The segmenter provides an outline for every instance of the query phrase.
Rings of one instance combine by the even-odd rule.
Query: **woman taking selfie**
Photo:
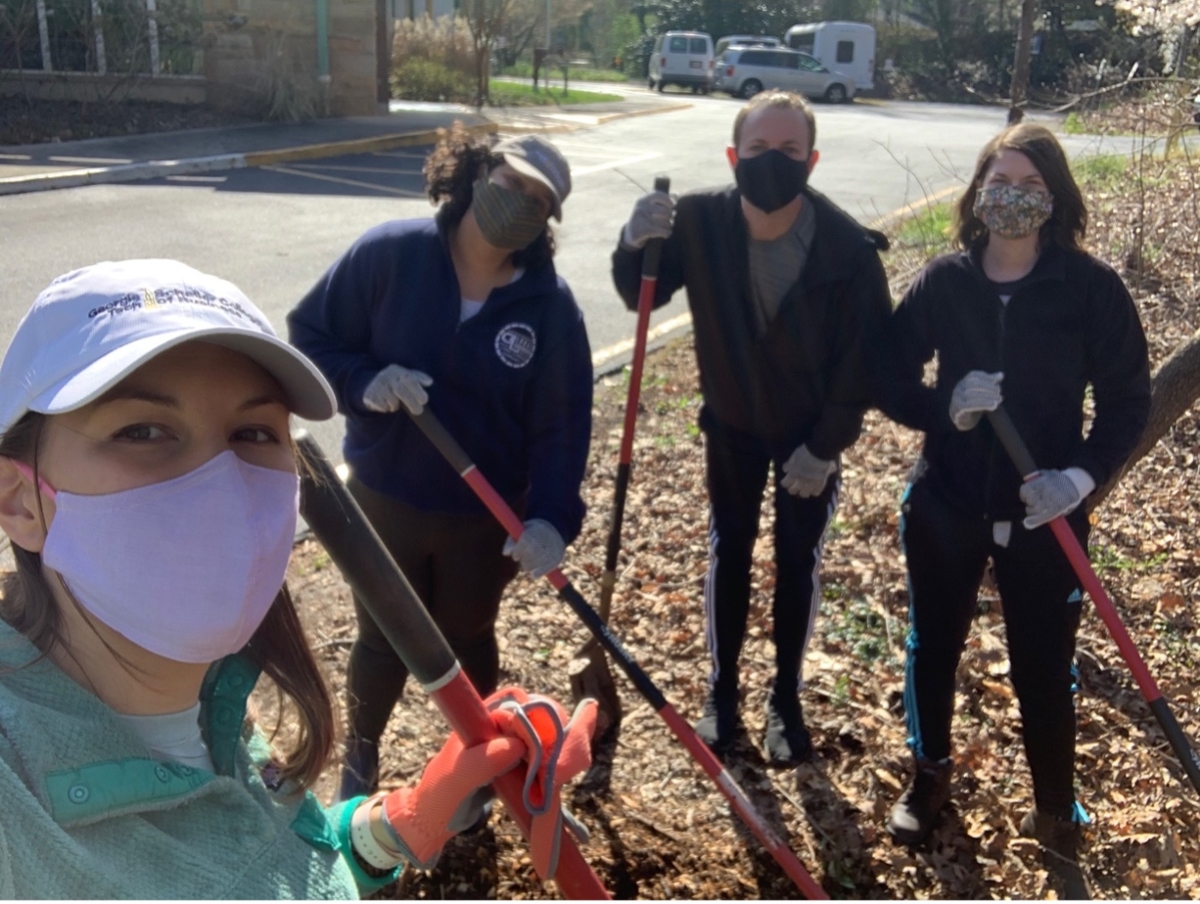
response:
[[[310,792],[337,740],[330,699],[284,584],[298,514],[299,478],[288,426],[291,414],[318,421],[334,414],[333,394],[314,366],[275,336],[267,320],[234,285],[172,261],[138,260],[98,264],[63,275],[42,293],[22,321],[0,366],[0,527],[11,541],[17,569],[4,580],[0,623],[0,898],[347,898],[392,882],[401,863],[429,866],[446,838],[458,802],[516,764],[527,750],[517,735],[506,735],[463,775],[463,745],[453,737],[418,787],[323,809]],[[246,714],[247,699],[262,672],[271,678],[298,712],[292,748],[274,752]]]

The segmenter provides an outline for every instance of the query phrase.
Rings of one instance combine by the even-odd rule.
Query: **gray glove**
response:
[[[524,571],[535,577],[542,577],[560,565],[565,553],[565,544],[560,534],[549,522],[541,519],[532,519],[524,523],[524,530],[519,540],[507,539],[503,548],[503,553],[516,560]]]
[[[991,373],[974,370],[967,373],[954,387],[949,406],[949,415],[956,428],[961,431],[968,431],[976,426],[984,412],[995,411],[1003,401],[999,383],[1003,380],[1003,372]]]
[[[783,468],[785,475],[780,482],[783,488],[793,495],[803,498],[815,497],[823,491],[829,477],[837,468],[836,462],[827,461],[817,458],[808,450],[806,445],[802,445],[795,450],[784,464]]]
[[[671,235],[675,205],[675,199],[665,192],[651,192],[638,199],[629,220],[624,228],[621,241],[622,246],[628,250],[636,250],[642,248],[651,239],[666,239]]]
[[[1025,528],[1031,530],[1069,513],[1080,503],[1082,497],[1076,484],[1067,473],[1057,470],[1046,470],[1040,472],[1021,486],[1019,493],[1020,498],[1026,505],[1027,516],[1023,521]]]
[[[429,399],[425,388],[433,384],[433,379],[425,373],[392,364],[380,371],[372,380],[364,392],[362,403],[364,407],[372,411],[386,413],[398,411],[402,404],[412,415],[419,415]]]

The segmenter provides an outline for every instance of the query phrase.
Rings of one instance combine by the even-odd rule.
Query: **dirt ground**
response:
[[[794,769],[768,768],[761,754],[766,691],[773,672],[769,599],[774,584],[768,504],[755,554],[754,599],[742,669],[745,734],[727,761],[733,775],[829,894],[840,898],[1044,898],[1060,892],[1033,842],[1018,837],[1017,825],[1033,800],[997,598],[986,585],[961,666],[956,710],[953,803],[929,842],[914,850],[893,842],[883,828],[888,810],[909,777],[902,702],[906,599],[904,565],[897,541],[897,503],[920,438],[871,411],[861,438],[844,458],[844,491],[829,533],[822,573],[822,610],[806,667],[805,712],[818,750],[814,763]],[[707,513],[697,412],[700,402],[693,356],[686,338],[649,356],[611,627],[686,719],[698,717],[708,668],[700,592],[707,563]],[[582,853],[617,898],[795,898],[799,892],[741,824],[723,798],[624,678],[618,677],[625,713],[606,786],[579,786],[566,797],[592,833]],[[1101,622],[1089,606],[1078,635],[1078,793],[1091,818],[1084,857],[1096,895],[1105,898],[1200,898],[1200,804]],[[1094,517],[1091,559],[1184,729],[1200,735],[1200,693],[1194,637],[1200,578],[1194,547],[1200,523],[1200,420],[1195,406],[1127,476]],[[1110,186],[1090,193],[1093,247],[1122,270],[1137,297],[1155,366],[1200,327],[1195,241],[1174,241],[1135,270],[1125,268],[1133,229],[1182,229],[1178,215],[1155,226],[1129,189]],[[436,870],[410,873],[380,897],[541,898],[559,894],[536,878],[515,825],[499,808],[484,831],[451,842]],[[500,623],[503,681],[569,699],[567,665],[587,638],[547,582],[518,578],[505,597]],[[627,376],[617,373],[597,383],[592,455],[583,493],[590,507],[583,533],[569,551],[565,571],[588,600],[598,600]],[[354,627],[347,587],[321,547],[309,540],[294,555],[291,583],[306,623],[339,695]],[[385,786],[413,782],[447,730],[429,700],[410,687],[383,737]],[[1187,167],[1161,175],[1164,209],[1178,211],[1193,191],[1197,170]],[[887,257],[897,293],[922,251],[901,245]]]

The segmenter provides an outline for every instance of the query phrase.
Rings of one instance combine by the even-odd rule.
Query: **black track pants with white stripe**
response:
[[[793,496],[780,486],[783,462],[794,450],[772,450],[762,440],[722,424],[705,429],[705,448],[710,509],[709,566],[705,587],[708,647],[712,658],[711,682],[716,689],[730,691],[738,687],[738,662],[746,631],[749,610],[752,554],[759,528],[760,510],[769,473],[773,469],[776,578],[772,611],[778,685],[781,690],[798,688],[803,657],[815,623],[820,592],[818,574],[824,533],[836,506],[840,474],[831,475],[822,493],[809,499]]]

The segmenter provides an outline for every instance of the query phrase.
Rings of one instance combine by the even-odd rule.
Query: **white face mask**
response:
[[[282,586],[295,532],[299,501],[298,475],[248,464],[227,450],[190,473],[167,481],[110,494],[88,496],[55,492],[56,511],[42,554],[44,564],[60,574],[79,603],[98,620],[146,650],[175,661],[207,664],[242,649],[260,624]]]

